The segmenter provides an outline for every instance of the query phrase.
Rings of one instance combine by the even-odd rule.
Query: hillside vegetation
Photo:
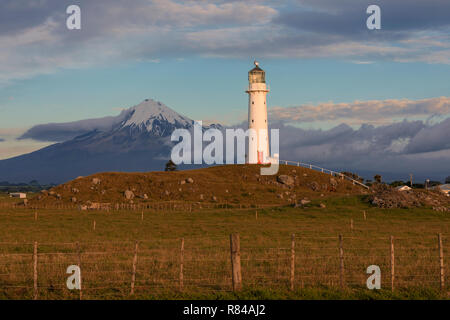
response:
[[[348,181],[319,172],[305,168],[286,165],[281,165],[277,175],[267,176],[260,175],[260,165],[225,165],[200,169],[170,172],[126,173],[119,173],[115,172],[101,173],[86,177],[81,177],[43,192],[34,198],[30,203],[38,205],[70,203],[74,204],[107,203],[146,203],[166,201],[199,202],[213,202],[233,204],[284,204],[293,203],[306,199],[312,199],[349,194],[361,194],[368,193],[365,189]]]

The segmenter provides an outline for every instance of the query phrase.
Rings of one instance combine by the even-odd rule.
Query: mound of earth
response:
[[[86,177],[80,177],[74,180],[42,192],[28,202],[29,205],[42,205],[75,204],[80,205],[130,203],[146,203],[166,201],[201,202],[213,202],[233,204],[279,204],[294,203],[306,198],[310,199],[324,197],[332,195],[355,194],[366,194],[367,190],[348,181],[306,168],[287,165],[280,165],[280,169],[277,175],[269,176],[260,175],[260,165],[224,165],[193,170],[165,172],[129,173],[100,173]]]
[[[369,202],[374,205],[381,208],[410,208],[427,206],[432,208],[437,211],[450,211],[450,198],[441,192],[435,191],[420,190],[398,191],[395,189],[385,185],[379,185],[372,188],[374,192],[369,198]]]

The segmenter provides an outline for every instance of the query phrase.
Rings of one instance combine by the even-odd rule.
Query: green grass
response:
[[[86,298],[115,299],[129,298],[130,274],[135,240],[140,240],[135,299],[436,299],[444,297],[439,291],[437,232],[444,235],[444,254],[448,257],[450,215],[436,212],[428,208],[383,210],[369,206],[360,195],[313,200],[306,208],[279,207],[270,209],[218,210],[187,212],[157,212],[145,211],[143,222],[140,211],[88,211],[38,210],[38,220],[34,221],[34,211],[27,209],[0,209],[0,274],[10,274],[0,277],[0,299],[32,298],[32,245],[35,240],[39,243],[39,294],[41,298],[58,299],[74,299],[77,295],[62,288],[66,280],[65,269],[69,264],[77,264],[75,242],[79,242],[82,254],[82,271],[86,288],[93,288],[83,293]],[[229,238],[230,233],[240,233],[242,266],[244,290],[238,294],[230,291]],[[371,264],[381,265],[382,273],[382,291],[365,290],[365,268]],[[341,290],[338,285],[339,263],[337,238],[340,233],[344,236],[346,290]],[[296,234],[296,290],[288,291],[289,279],[291,234]],[[395,292],[390,292],[390,255],[389,238],[392,234],[395,238],[397,283]],[[181,237],[185,239],[185,290],[179,293],[178,282]],[[28,288],[14,289],[4,287],[18,284]],[[106,252],[106,255],[89,255],[90,252]],[[325,203],[326,209],[319,208],[319,203]],[[12,257],[11,253],[26,254]],[[362,217],[365,210],[367,221]],[[96,231],[92,230],[95,219]],[[350,229],[351,218],[354,228]],[[61,255],[50,255],[57,252]]]

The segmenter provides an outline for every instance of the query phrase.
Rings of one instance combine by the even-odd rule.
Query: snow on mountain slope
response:
[[[100,132],[107,132],[127,127],[141,131],[145,131],[160,136],[166,136],[172,132],[174,128],[189,128],[194,121],[181,115],[160,102],[151,99],[147,99],[139,104],[130,108],[123,110],[119,115],[64,123],[57,123],[41,124],[34,126],[22,135],[19,139],[32,139],[42,141],[63,142],[96,130]]]
[[[160,123],[164,122],[175,125],[178,127],[187,127],[193,124],[192,120],[182,116],[176,112],[160,102],[151,99],[147,99],[138,105],[133,107],[129,109],[129,118],[122,122],[121,126],[124,127],[130,126],[145,127],[147,131],[151,131],[154,129],[154,125],[159,122]]]

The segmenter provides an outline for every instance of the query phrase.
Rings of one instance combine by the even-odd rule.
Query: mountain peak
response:
[[[124,120],[119,125],[121,129],[125,128],[142,131],[145,131],[162,136],[169,134],[176,128],[187,128],[192,126],[193,120],[190,119],[179,114],[175,111],[158,101],[151,99],[147,99],[139,104],[130,108],[125,111],[126,115]]]

